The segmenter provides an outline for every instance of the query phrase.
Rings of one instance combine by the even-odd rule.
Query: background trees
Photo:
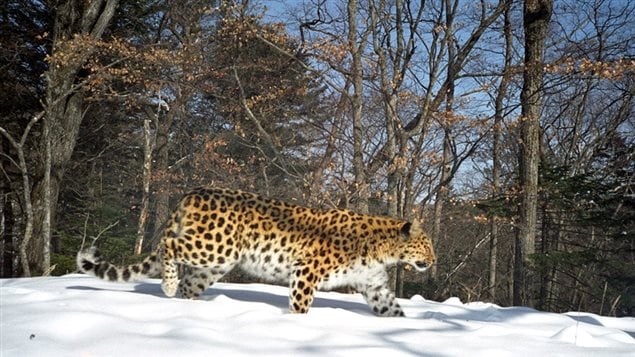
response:
[[[136,240],[141,251],[153,247],[172,204],[186,188],[202,184],[239,187],[318,208],[340,207],[423,220],[437,247],[439,261],[434,272],[426,276],[399,270],[395,277],[399,295],[423,294],[439,300],[455,294],[466,300],[487,300],[502,304],[522,303],[548,310],[584,309],[607,314],[632,313],[633,259],[633,60],[633,4],[611,1],[554,1],[552,18],[527,16],[532,1],[465,2],[461,1],[358,0],[345,2],[307,1],[284,6],[277,2],[152,1],[121,2],[62,2],[10,1],[0,7],[1,112],[2,176],[0,207],[2,227],[2,277],[46,273],[46,250],[50,243],[53,275],[74,271],[73,256],[83,240],[95,240],[113,259],[129,260]],[[521,277],[512,274],[515,261],[531,276],[525,289]],[[531,20],[540,20],[543,39],[531,37]],[[535,224],[528,218],[526,204],[535,204]],[[524,174],[529,161],[534,161],[531,182]],[[518,259],[512,253],[516,247],[526,254]],[[544,64],[538,47],[544,43]],[[21,245],[28,258],[18,256]],[[525,190],[530,181],[535,191]]]

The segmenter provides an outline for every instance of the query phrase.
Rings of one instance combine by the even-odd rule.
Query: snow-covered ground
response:
[[[628,356],[635,356],[635,318],[609,318],[587,313],[553,314],[520,307],[504,308],[486,303],[463,304],[456,297],[443,302],[428,301],[420,297],[400,301],[407,318],[381,318],[371,315],[360,294],[319,293],[308,315],[287,314],[287,288],[258,284],[215,284],[200,300],[194,301],[167,298],[162,294],[158,280],[152,279],[137,283],[117,284],[82,275],[68,275],[57,277],[0,280],[0,356],[11,356],[311,356]]]

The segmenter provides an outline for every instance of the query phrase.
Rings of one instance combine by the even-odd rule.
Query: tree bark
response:
[[[13,224],[10,210],[10,206],[8,185],[5,186],[3,179],[0,183],[0,257],[2,261],[0,264],[0,278],[12,277],[10,263],[12,255],[11,252],[13,247],[12,238],[7,231],[7,222],[12,225]],[[2,145],[2,141],[0,138],[0,145]]]
[[[511,23],[511,7],[507,6],[504,15],[504,25],[503,29],[505,40],[505,57],[503,70],[503,74],[495,101],[495,108],[493,132],[492,165],[492,199],[495,200],[500,196],[500,178],[501,166],[500,161],[501,131],[503,123],[504,111],[504,100],[507,93],[508,84],[510,80],[513,50],[513,41]],[[491,301],[496,302],[496,288],[498,256],[497,250],[498,244],[498,234],[499,228],[496,215],[491,215],[490,230],[489,263],[488,286],[488,291]]]
[[[154,226],[154,231],[152,239],[156,239],[156,241],[152,241],[152,246],[158,245],[158,240],[164,229],[164,224],[168,219],[170,212],[170,206],[169,202],[171,190],[171,171],[169,165],[169,147],[168,140],[171,127],[177,114],[181,110],[177,107],[172,106],[161,121],[155,121],[156,129],[155,146],[154,150],[155,154],[155,160],[154,164],[156,172],[161,172],[166,177],[161,183],[157,183],[155,191]],[[180,106],[182,104],[176,103]]]
[[[363,157],[363,122],[362,124],[363,99],[362,95],[363,91],[362,47],[364,40],[357,44],[357,0],[349,0],[347,5],[349,33],[348,34],[348,41],[349,49],[352,59],[351,71],[353,90],[351,98],[353,133],[353,168],[355,180],[354,189],[355,206],[359,213],[368,213],[368,186],[366,176],[366,170]]]
[[[432,239],[435,244],[440,240],[443,209],[448,197],[451,174],[450,169],[452,159],[453,161],[451,144],[452,136],[452,119],[454,103],[455,78],[457,73],[456,62],[456,53],[454,41],[453,26],[454,17],[458,2],[453,3],[449,0],[445,0],[446,26],[446,34],[445,38],[447,51],[447,68],[445,100],[446,101],[445,116],[440,123],[443,130],[443,144],[441,169],[439,184],[436,191],[433,213],[432,232]],[[436,278],[437,266],[433,265],[430,270],[430,278]]]
[[[152,156],[155,140],[151,127],[151,118],[144,119],[144,154],[142,180],[142,199],[137,232],[133,254],[140,255],[142,251],[145,234],[149,213],[150,188],[152,172]],[[154,123],[159,122],[155,116]],[[154,116],[154,113],[148,113],[149,116]]]
[[[542,92],[544,43],[552,11],[552,0],[525,0],[524,7],[525,55],[524,61],[523,84],[521,95],[522,116],[520,126],[521,136],[519,146],[519,184],[521,192],[517,233],[515,241],[514,298],[514,305],[533,305],[531,267],[531,256],[535,250],[537,204],[538,196],[538,171],[540,156],[540,116]]]
[[[9,278],[19,276],[19,255],[17,254],[18,248],[18,239],[15,238],[19,235],[19,215],[14,214],[19,206],[18,201],[7,195],[4,203],[5,205],[3,209],[3,222],[4,226],[2,230],[2,256],[2,271],[0,277],[5,278]]]
[[[42,254],[43,258],[42,265],[43,275],[49,275],[51,271],[51,220],[52,216],[51,193],[50,189],[51,185],[51,166],[52,162],[51,147],[50,125],[50,121],[46,117],[43,122],[43,134],[42,140],[44,140],[44,173],[42,183],[45,190],[43,194],[42,221]]]
[[[31,198],[34,209],[33,236],[28,249],[28,262],[34,274],[42,274],[45,270],[45,246],[51,243],[46,236],[47,215],[54,217],[62,179],[75,146],[80,125],[84,115],[84,95],[78,91],[77,76],[92,50],[83,50],[72,60],[52,61],[45,75],[47,83],[45,102],[46,119],[50,125],[49,138],[41,138],[40,146],[35,159],[37,168]],[[90,40],[97,40],[101,38],[108,23],[114,15],[118,0],[94,0],[90,1],[68,0],[58,4],[56,9],[53,38],[53,55],[60,51],[64,51],[63,47],[77,35],[87,36]],[[47,144],[50,140],[50,183],[45,178]]]
[[[0,274],[0,278],[11,278],[19,275],[18,270],[18,265],[14,262],[19,261],[18,248],[18,237],[20,233],[20,215],[16,214],[20,205],[15,194],[17,192],[11,189],[8,180],[0,180]],[[9,145],[5,145],[6,141],[0,135],[0,144],[5,152],[9,152]],[[0,157],[0,164],[8,168],[9,162],[4,157]]]
[[[44,112],[40,112],[31,119],[27,125],[19,141],[9,134],[4,128],[0,127],[0,134],[2,134],[15,150],[18,161],[13,163],[18,169],[21,175],[22,181],[22,197],[19,198],[22,200],[22,214],[25,218],[24,233],[18,249],[20,264],[22,271],[22,275],[27,277],[31,276],[31,270],[28,257],[28,249],[32,240],[34,223],[34,211],[32,201],[31,183],[24,147],[29,134],[34,125],[43,117]]]

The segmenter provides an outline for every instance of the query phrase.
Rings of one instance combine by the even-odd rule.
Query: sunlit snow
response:
[[[121,284],[103,281],[84,275],[69,275],[61,277],[0,279],[0,356],[337,356],[635,356],[635,317],[611,318],[588,313],[573,312],[564,314],[546,313],[523,307],[504,308],[488,303],[463,303],[456,297],[440,303],[419,297],[400,301],[407,318],[382,318],[372,315],[360,294],[319,293],[309,313],[305,315],[294,315],[287,312],[287,288],[260,284],[216,284],[198,301],[166,298],[161,291],[159,280],[151,279],[142,282]]]

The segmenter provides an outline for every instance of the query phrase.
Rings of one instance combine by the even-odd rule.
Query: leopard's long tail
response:
[[[123,282],[134,281],[145,278],[159,276],[161,271],[161,263],[157,252],[152,253],[141,262],[136,264],[132,264],[127,266],[117,266],[104,260],[96,250],[94,246],[85,250],[81,251],[77,254],[77,265],[80,271],[98,278],[115,282]]]

